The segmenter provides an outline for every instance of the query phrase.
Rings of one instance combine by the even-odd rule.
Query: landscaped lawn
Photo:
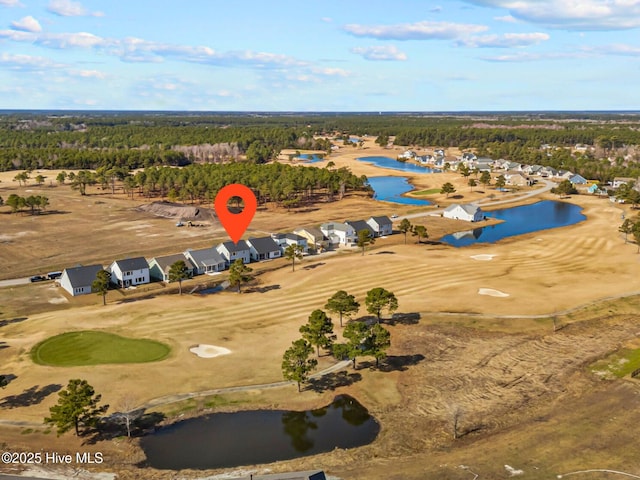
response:
[[[440,188],[431,188],[433,189],[428,189],[415,192],[410,192],[414,195],[429,195],[442,193]]]
[[[104,364],[133,363],[141,363],[157,361],[166,358],[171,350],[169,346],[156,341],[144,339],[131,339],[109,333],[94,331],[78,331],[61,334],[47,339],[33,347],[31,354],[33,361],[38,364],[56,366],[78,366]]]

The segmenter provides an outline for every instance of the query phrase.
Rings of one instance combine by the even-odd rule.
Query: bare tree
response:
[[[460,423],[464,412],[461,406],[455,403],[451,403],[447,407],[450,417],[452,432],[454,440],[459,438],[461,436],[460,431]]]
[[[119,400],[118,406],[121,411],[117,415],[121,418],[125,425],[127,432],[127,437],[131,437],[131,428],[134,421],[141,416],[144,409],[138,408],[136,397],[129,393],[128,393]]]

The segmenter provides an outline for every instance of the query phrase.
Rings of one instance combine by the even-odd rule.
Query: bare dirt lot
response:
[[[166,295],[161,287],[127,297],[110,291],[106,307],[96,295],[69,299],[51,284],[36,284],[0,289],[0,373],[16,376],[0,394],[0,420],[40,424],[56,398],[55,391],[71,378],[86,378],[115,410],[126,395],[132,395],[140,405],[160,396],[225,387],[281,381],[281,354],[299,334],[298,327],[337,290],[345,289],[363,304],[366,291],[379,285],[396,293],[403,317],[389,327],[393,341],[386,364],[378,372],[364,360],[359,371],[330,377],[325,386],[295,394],[295,387],[252,391],[222,398],[218,408],[304,408],[326,404],[336,393],[350,393],[370,409],[383,425],[379,438],[370,446],[271,465],[274,470],[316,467],[347,479],[474,478],[510,478],[506,465],[524,471],[522,478],[554,478],[557,474],[585,468],[612,468],[640,473],[633,427],[640,419],[640,387],[629,380],[604,380],[587,371],[588,364],[640,337],[637,319],[640,301],[636,296],[602,303],[603,298],[629,295],[640,290],[640,254],[618,234],[621,209],[607,201],[579,196],[570,200],[582,205],[588,220],[578,225],[518,237],[495,244],[457,249],[435,243],[418,245],[412,237],[405,246],[402,234],[380,240],[364,254],[342,252],[306,257],[293,273],[283,260],[255,265],[262,272],[252,290],[241,294],[226,292],[209,295]],[[175,228],[175,221],[138,213],[124,196],[94,195],[83,197],[65,187],[44,187],[53,208],[70,212],[36,217],[1,215],[6,242],[0,244],[1,277],[28,275],[43,262],[47,269],[135,255],[150,256],[214,244],[225,236],[217,227]],[[126,336],[152,338],[172,345],[172,356],[162,362],[140,365],[57,368],[34,365],[27,354],[38,341],[58,333],[82,329],[102,329]],[[284,209],[259,211],[252,226],[253,232],[289,230],[298,225],[317,224],[327,218],[366,217],[372,214],[407,213],[416,207],[382,206],[367,198],[350,198],[338,203],[296,213]],[[2,442],[12,448],[41,448],[46,445],[69,450],[84,448],[76,438],[42,434],[43,427],[30,427],[40,431],[22,435],[23,428],[4,427]],[[111,459],[102,469],[117,469],[123,478],[138,478],[141,472],[129,464],[141,458],[136,446],[120,440],[100,443]],[[431,237],[465,227],[463,222],[424,217]],[[199,343],[227,348],[233,353],[213,358],[199,358],[188,350]],[[452,411],[460,411],[460,439],[452,440]],[[340,157],[358,173],[372,174],[371,166]],[[2,196],[21,189],[2,176]],[[172,473],[145,471],[145,478],[172,478]],[[479,295],[479,289],[497,290],[509,296]],[[183,404],[165,406],[166,413],[182,413]],[[563,328],[553,333],[551,315]],[[320,357],[320,368],[330,364],[329,357]],[[186,477],[204,474],[184,471]],[[425,178],[420,188],[431,187]]]

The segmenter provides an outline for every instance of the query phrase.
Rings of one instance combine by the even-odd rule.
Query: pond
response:
[[[582,207],[569,203],[549,200],[545,200],[529,205],[520,206],[486,212],[485,216],[502,220],[504,222],[493,226],[480,227],[476,224],[469,224],[475,227],[463,232],[458,232],[442,237],[441,241],[456,247],[462,247],[477,243],[493,243],[508,237],[576,224],[586,219],[586,216],[581,213]]]
[[[300,159],[304,160],[305,163],[316,163],[324,160],[324,158],[322,155],[314,154],[300,154],[299,157]]]
[[[371,443],[379,433],[379,425],[363,406],[350,396],[340,394],[329,406],[309,411],[286,411],[264,410],[212,414],[182,421],[160,429],[155,433],[141,439],[141,446],[147,458],[145,465],[159,469],[208,469],[267,463],[331,451],[336,448],[351,448]]]
[[[377,200],[401,204],[418,205],[430,205],[432,202],[415,198],[402,196],[402,194],[413,190],[413,186],[408,181],[406,177],[383,176],[378,177],[368,177],[368,183],[373,189],[375,193],[373,198]]]
[[[356,159],[359,161],[375,165],[379,167],[408,172],[425,174],[440,173],[440,170],[434,169],[416,164],[411,162],[400,162],[392,158],[380,156],[370,156],[366,157],[361,157]]]

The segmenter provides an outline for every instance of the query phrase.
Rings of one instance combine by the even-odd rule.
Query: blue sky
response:
[[[0,0],[0,109],[69,109],[342,111],[582,110],[640,110],[640,0],[404,0],[388,1],[252,0],[153,0]]]

